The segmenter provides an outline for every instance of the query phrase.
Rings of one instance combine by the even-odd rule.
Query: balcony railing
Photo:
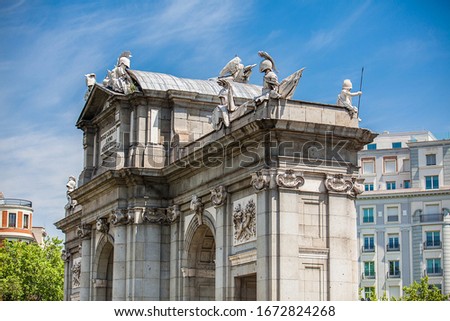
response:
[[[442,222],[443,220],[444,215],[442,214],[423,214],[421,215],[420,216],[420,222],[424,223],[435,222]]]
[[[375,279],[376,277],[375,272],[373,273],[368,274],[362,273],[362,279]]]
[[[442,243],[439,241],[435,241],[433,242],[424,242],[423,244],[423,248],[426,249],[441,249],[442,247]]]
[[[424,274],[428,276],[442,276],[443,274],[443,272],[442,268],[438,267],[440,268],[429,269],[431,270],[425,269]]]
[[[402,278],[401,277],[401,273],[400,271],[396,271],[396,272],[392,274],[389,272],[387,272],[387,276],[386,277],[390,279]]]
[[[398,215],[389,215],[391,216],[387,216],[387,222],[398,222],[399,220],[399,219]]]
[[[375,252],[375,247],[366,247],[362,246],[361,251],[364,253],[371,253]]]
[[[399,251],[400,251],[400,245],[393,245],[395,246],[386,245],[386,251],[390,252]]]
[[[32,202],[27,200],[19,199],[3,198],[5,199],[0,199],[0,205],[6,205],[19,206],[32,207]]]

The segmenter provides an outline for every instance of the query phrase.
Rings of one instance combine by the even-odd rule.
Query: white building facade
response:
[[[364,178],[365,192],[357,200],[358,217],[357,222],[358,226],[360,282],[361,296],[367,299],[374,291],[379,298],[385,294],[388,298],[401,296],[403,286],[407,286],[425,276],[445,294],[450,293],[450,280],[447,279],[450,274],[450,156],[450,140],[438,140],[429,132],[382,133],[358,155],[361,176]]]

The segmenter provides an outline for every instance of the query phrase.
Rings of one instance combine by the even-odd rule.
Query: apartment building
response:
[[[362,297],[369,297],[374,291],[377,296],[398,297],[402,296],[402,288],[427,275],[430,283],[435,285],[445,294],[450,293],[450,217],[450,140],[437,140],[430,132],[382,133],[358,155],[361,176],[365,179],[365,191],[356,202],[358,215],[357,227],[359,247],[360,288]]]

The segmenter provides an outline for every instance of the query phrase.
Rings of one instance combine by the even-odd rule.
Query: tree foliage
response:
[[[62,241],[57,238],[50,239],[47,236],[42,247],[36,243],[30,243],[15,241],[5,241],[2,247],[0,245],[0,300],[24,301],[57,301],[63,299],[64,269],[64,263],[61,258]]]
[[[415,281],[409,286],[403,287],[403,296],[400,300],[407,301],[442,301],[449,300],[449,295],[442,294],[440,290],[434,285],[430,285],[428,281],[428,276],[423,277],[419,283]]]

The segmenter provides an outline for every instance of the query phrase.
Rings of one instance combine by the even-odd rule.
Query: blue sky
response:
[[[359,87],[361,68],[364,67],[363,95],[361,99],[361,126],[377,132],[392,131],[430,130],[439,138],[450,138],[450,1],[440,1],[317,1],[313,0],[283,1],[185,1],[10,1],[0,0],[0,100],[0,189],[7,197],[31,199],[35,212],[34,225],[44,226],[51,236],[62,236],[52,224],[64,216],[66,183],[69,175],[79,176],[82,166],[82,136],[75,123],[84,105],[85,82],[84,74],[95,72],[100,83],[108,70],[112,69],[121,51],[132,51],[131,69],[166,73],[185,78],[204,79],[217,76],[224,65],[237,54],[245,64],[259,63],[258,50],[267,51],[276,60],[280,80],[302,67],[307,67],[293,99],[334,104],[344,79],[351,78],[356,91]],[[256,70],[251,77],[250,83],[262,84],[262,76]]]

